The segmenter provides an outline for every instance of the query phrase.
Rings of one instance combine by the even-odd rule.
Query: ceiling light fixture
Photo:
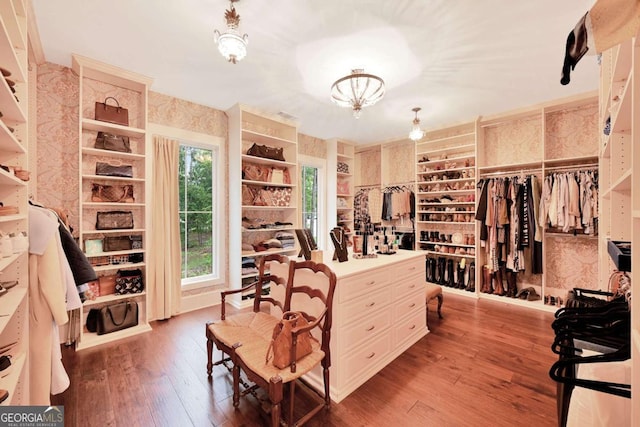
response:
[[[245,57],[247,52],[248,37],[247,33],[241,36],[238,30],[238,28],[240,21],[240,16],[235,9],[233,3],[240,0],[230,0],[230,9],[225,11],[225,18],[227,26],[227,31],[221,33],[217,30],[214,31],[214,39],[218,46],[220,53],[230,62],[234,64],[241,60]]]
[[[354,117],[360,118],[361,109],[375,104],[384,96],[385,90],[385,85],[383,79],[371,74],[365,74],[363,69],[353,69],[350,75],[344,77],[334,82],[331,88],[331,99],[338,105],[342,107],[352,108]]]
[[[411,110],[415,113],[415,117],[413,121],[412,129],[409,134],[409,138],[414,141],[418,141],[423,138],[425,132],[420,128],[420,120],[417,115],[418,113],[421,109],[420,107],[416,107]]]

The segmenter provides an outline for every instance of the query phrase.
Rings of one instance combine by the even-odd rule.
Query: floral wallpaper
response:
[[[69,68],[49,63],[38,65],[37,76],[37,106],[36,110],[37,124],[37,148],[36,152],[37,178],[38,185],[33,192],[36,200],[46,206],[63,208],[67,212],[72,227],[78,229],[78,190],[78,103],[79,93],[78,76]]]
[[[542,161],[542,127],[540,114],[529,118],[508,121],[494,126],[490,126],[483,128],[484,134],[484,142],[479,150],[478,166],[488,166],[505,165],[538,161]]]
[[[228,121],[225,112],[223,111],[166,95],[151,91],[150,90],[148,98],[148,122],[162,124],[164,125],[202,133],[224,138],[226,139],[228,131],[227,125]]]
[[[298,135],[298,154],[327,159],[327,146],[325,140],[300,133]]]
[[[559,296],[565,299],[567,291],[575,287],[594,289],[603,288],[602,284],[598,285],[598,243],[597,238],[577,236],[555,236],[546,232],[544,253],[546,266],[545,281],[546,289],[550,295]]]
[[[355,185],[360,185],[364,186],[373,185],[381,185],[381,171],[380,167],[381,163],[381,152],[379,147],[378,147],[355,153]],[[366,168],[362,166],[366,164]]]
[[[382,185],[414,183],[415,179],[415,168],[416,164],[415,153],[415,143],[403,143],[399,140],[398,142],[382,146],[382,160],[383,158],[382,171]]]
[[[548,114],[546,117],[545,159],[557,159],[573,157],[590,156],[598,156],[599,132],[599,114],[597,101],[586,106],[570,110],[564,110]]]

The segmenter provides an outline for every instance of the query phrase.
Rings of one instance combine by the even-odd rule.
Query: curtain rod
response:
[[[559,172],[565,171],[570,172],[568,171],[583,170],[593,170],[598,169],[598,164],[596,163],[591,163],[589,164],[584,164],[564,166],[549,167],[545,168],[545,170],[552,171],[561,171]]]
[[[503,176],[517,176],[525,174],[531,175],[535,172],[540,172],[543,170],[540,168],[535,168],[533,169],[521,169],[519,173],[517,170],[503,171],[480,173],[480,177]]]

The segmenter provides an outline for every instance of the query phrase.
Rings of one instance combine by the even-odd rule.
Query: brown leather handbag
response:
[[[97,212],[96,227],[97,230],[126,229],[134,229],[134,220],[132,211],[109,211],[107,212]]]
[[[133,185],[105,185],[94,183],[92,185],[92,192],[91,201],[94,202],[127,203],[134,203],[135,201]]]
[[[116,98],[112,97],[108,97],[102,102],[95,102],[95,120],[118,124],[125,126],[129,126],[128,113],[128,109],[121,107]],[[115,106],[107,104],[107,100],[113,100],[116,104]]]
[[[283,369],[292,364],[291,350],[293,345],[293,336],[292,331],[297,328],[303,328],[308,326],[308,322],[302,313],[289,311],[284,313],[282,319],[274,328],[271,342],[267,351],[265,363],[271,358],[271,352],[273,355],[273,365],[279,369]],[[309,331],[301,333],[297,335],[295,361],[299,360],[312,352],[312,347],[311,340],[316,340]]]
[[[272,147],[264,145],[260,145],[255,143],[247,150],[247,155],[275,160],[280,161],[285,161],[282,147]]]
[[[97,134],[96,141],[94,145],[95,149],[100,149],[112,151],[131,153],[130,142],[129,137],[120,135],[117,135],[106,132],[99,131]]]
[[[96,162],[96,175],[132,178],[133,176],[133,169],[132,165],[115,164],[103,162]]]

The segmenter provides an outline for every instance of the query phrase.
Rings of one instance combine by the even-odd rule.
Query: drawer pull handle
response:
[[[368,308],[373,307],[375,304],[375,302],[370,302],[372,303],[366,304],[367,309]]]
[[[409,268],[410,272],[411,271],[416,269],[415,265],[414,267]]]
[[[408,329],[412,330],[416,328],[416,327],[415,323],[414,325],[413,325]]]
[[[411,308],[415,307],[415,305],[417,304],[413,303],[408,307]]]
[[[364,330],[368,331],[366,332],[372,331],[375,327],[376,326],[372,325]]]
[[[413,283],[410,287],[410,289],[412,289],[416,287],[415,283],[414,285]]]
[[[375,280],[373,280],[369,282],[368,281],[367,286],[369,286],[375,284]]]
[[[373,352],[367,356],[365,357],[368,359],[370,359],[374,357],[375,356],[375,352]]]

